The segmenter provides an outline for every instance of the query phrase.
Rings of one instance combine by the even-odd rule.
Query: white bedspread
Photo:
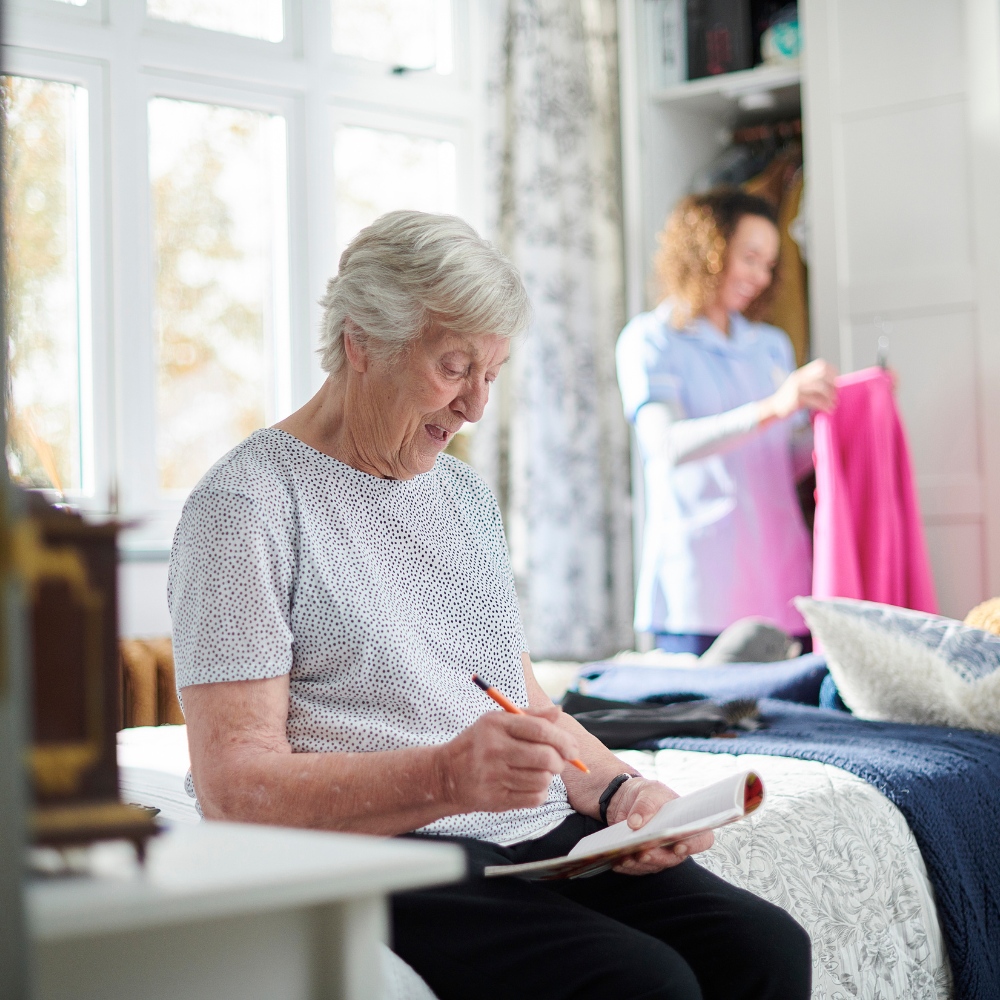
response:
[[[656,752],[623,751],[618,755],[648,777],[656,777],[682,794],[736,769],[758,769],[768,791],[765,807],[745,820],[717,831],[714,848],[698,856],[698,861],[715,874],[785,908],[809,931],[813,942],[813,1000],[943,1000],[951,996],[949,971],[931,888],[921,854],[903,816],[893,804],[860,778],[823,763],[768,756],[711,754],[668,750]]]
[[[660,779],[681,793],[711,782],[734,769],[757,768],[767,785],[766,807],[744,820],[718,831],[715,846],[697,859],[712,872],[785,908],[809,931],[813,942],[814,1000],[947,1000],[951,995],[947,961],[925,865],[904,818],[887,799],[862,780],[830,765],[770,756],[734,756],[667,750],[658,752],[623,751],[619,755],[643,774]],[[173,822],[199,822],[192,800],[182,788],[188,761],[185,727],[166,726],[127,730],[118,735],[122,800],[161,807],[163,817]],[[392,996],[407,1000],[431,995],[411,970],[394,968]]]

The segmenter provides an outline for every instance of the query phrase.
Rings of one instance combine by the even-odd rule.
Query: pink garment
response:
[[[890,374],[879,368],[870,368],[838,378],[838,406],[833,413],[814,416],[814,455],[816,470],[816,509],[814,531],[813,597],[843,597],[863,599],[937,614],[937,604],[904,429],[895,404]]]

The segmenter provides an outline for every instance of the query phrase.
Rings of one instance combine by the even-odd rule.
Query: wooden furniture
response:
[[[155,833],[154,821],[146,811],[119,803],[116,737],[120,713],[117,632],[117,525],[88,523],[78,515],[47,505],[38,494],[28,494],[28,514],[14,528],[14,559],[28,592],[31,655],[30,700],[32,721],[30,759],[34,804],[30,819],[32,840],[39,844],[62,846],[123,837],[132,840],[141,856],[146,840]]]
[[[121,716],[118,729],[170,724],[182,725],[184,720],[176,692],[172,643],[169,637],[141,639],[123,639],[120,643],[121,665]]]
[[[32,883],[27,892],[29,923],[35,948],[36,1000],[107,1000],[112,997],[172,1000],[367,1000],[380,996],[380,943],[387,939],[387,893],[457,880],[464,872],[464,854],[456,845],[219,823],[177,828],[152,841],[145,870],[133,866],[99,876]]]
[[[646,280],[657,233],[668,210],[749,113],[770,103],[773,115],[802,112],[812,351],[849,372],[874,363],[880,336],[889,339],[889,362],[900,374],[898,397],[909,434],[926,533],[942,612],[957,618],[1000,588],[1000,222],[1000,10],[994,0],[798,0],[802,45],[801,66],[768,66],[662,87],[652,67],[644,14],[650,0],[619,0],[619,30],[628,314],[647,309]]]

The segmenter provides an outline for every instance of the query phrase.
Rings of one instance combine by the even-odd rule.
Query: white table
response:
[[[35,948],[36,1000],[372,1000],[380,995],[379,947],[388,937],[388,893],[452,881],[464,873],[464,858],[458,846],[222,823],[206,823],[167,832],[151,842],[145,871],[130,863],[94,876],[33,881],[27,895],[29,922]]]

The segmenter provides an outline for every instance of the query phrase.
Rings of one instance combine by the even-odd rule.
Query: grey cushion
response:
[[[839,598],[824,600],[800,597],[794,600],[826,654],[828,666],[843,700],[855,715],[868,719],[969,728],[1000,733],[1000,637],[947,618],[876,603]]]
[[[711,666],[729,663],[757,663],[774,662],[792,658],[801,654],[801,644],[777,626],[762,618],[745,618],[737,621],[723,631],[699,659],[702,665]]]

